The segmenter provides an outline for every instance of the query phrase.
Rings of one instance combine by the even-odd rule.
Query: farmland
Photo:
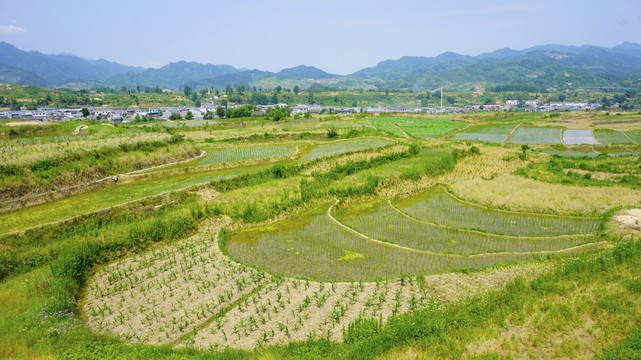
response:
[[[142,124],[108,126],[86,122],[87,128],[71,135],[81,124],[46,125],[40,130],[1,131],[0,139],[11,161],[3,164],[1,181],[14,181],[18,169],[26,179],[43,173],[31,164],[53,158],[50,153],[82,154],[82,162],[137,161],[138,168],[115,167],[109,181],[93,188],[78,176],[79,190],[62,194],[54,187],[35,204],[7,195],[9,200],[21,206],[0,211],[0,356],[11,358],[366,358],[438,357],[454,358],[549,357],[548,347],[571,349],[582,357],[593,356],[609,345],[617,352],[635,335],[641,309],[637,282],[641,255],[637,228],[616,219],[641,207],[641,174],[639,166],[641,116],[630,114],[640,125],[608,128],[605,114],[561,115],[505,114],[386,115],[337,115],[270,121],[223,119],[216,123],[171,127]],[[99,150],[105,148],[116,153],[111,161]],[[505,325],[519,331],[506,336]]]
[[[294,144],[286,144],[282,145],[277,145],[241,147],[227,148],[218,148],[206,149],[207,156],[199,161],[198,162],[198,166],[207,165],[216,165],[220,164],[240,162],[244,161],[278,157],[290,156],[296,153],[298,147]]]
[[[367,120],[377,129],[390,135],[402,137],[405,136],[410,136],[418,138],[437,138],[464,126],[464,123],[460,121],[444,119],[430,119],[407,117],[376,117]]]
[[[561,128],[545,128],[523,127],[519,127],[507,141],[508,143],[519,144],[561,144],[562,142],[561,134],[563,129]]]
[[[504,125],[479,125],[468,128],[463,132],[455,136],[455,139],[460,140],[474,140],[486,142],[501,143],[508,137],[517,126],[512,124],[506,124]]]

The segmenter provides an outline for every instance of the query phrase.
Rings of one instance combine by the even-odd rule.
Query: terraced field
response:
[[[490,233],[524,237],[544,237],[581,234],[594,234],[599,230],[600,224],[599,219],[563,217],[526,214],[493,210],[465,203],[454,198],[441,188],[437,188],[418,195],[395,201],[394,206],[416,219],[452,228],[472,229]]]
[[[336,217],[345,224],[370,238],[377,239],[410,248],[438,253],[466,255],[508,252],[518,253],[525,252],[556,251],[585,243],[585,238],[558,238],[554,239],[530,238],[513,238],[437,226],[432,224],[417,221],[395,210],[392,206],[385,202],[378,201],[340,210]]]
[[[507,143],[518,144],[562,144],[561,137],[563,129],[562,128],[548,127],[519,127],[507,141]]]
[[[445,119],[433,119],[406,117],[378,117],[369,119],[370,123],[377,129],[396,136],[404,136],[407,134],[414,137],[426,139],[439,137],[464,126],[465,122]]]
[[[62,220],[89,213],[139,199],[170,191],[180,190],[190,186],[233,177],[254,171],[259,171],[263,167],[258,166],[239,169],[239,168],[192,174],[183,174],[124,184],[120,184],[48,202],[38,205],[0,214],[0,234],[24,230],[28,228]]]
[[[593,132],[595,137],[602,145],[625,144],[632,144],[633,142],[624,132],[620,131],[616,131],[605,129],[598,129]]]
[[[500,238],[486,236],[481,244],[474,244],[471,234],[463,246],[456,243],[461,238],[454,238],[452,244],[442,237],[437,245],[425,243],[434,239],[416,232],[414,236],[426,242],[416,241],[413,236],[407,237],[397,236],[399,230],[411,230],[407,222],[401,226],[382,213],[359,220],[349,220],[345,223],[365,224],[365,231],[370,231],[374,236],[370,238],[334,221],[326,214],[331,204],[326,204],[308,212],[273,225],[248,229],[232,233],[226,240],[225,248],[232,257],[244,263],[250,264],[277,274],[301,277],[317,281],[370,281],[389,278],[403,274],[431,274],[463,267],[479,268],[506,261],[529,258],[532,254],[500,253],[469,257],[456,254],[438,254],[422,250],[436,247],[445,251],[458,251],[470,253],[487,252],[502,246],[510,246],[510,242]],[[557,242],[535,240],[530,242],[517,242],[522,245],[521,252],[527,246],[538,251],[551,249],[556,250],[576,245],[586,241],[579,239],[561,239]],[[379,232],[386,232],[399,243],[380,242]],[[418,228],[425,224],[417,223]]]
[[[280,145],[266,145],[256,146],[234,147],[214,148],[206,149],[207,154],[205,158],[201,159],[198,163],[199,166],[208,165],[214,165],[252,160],[264,159],[294,155],[297,151],[297,144],[282,144]]]
[[[278,277],[232,261],[219,251],[217,233],[226,220],[211,222],[207,231],[167,247],[155,249],[103,267],[89,282],[82,309],[88,326],[95,331],[109,333],[127,341],[140,343],[185,345],[203,349],[220,350],[226,347],[248,349],[270,344],[279,344],[310,339],[343,340],[344,330],[357,319],[374,319],[385,322],[392,317],[430,307],[440,298],[452,296],[451,276],[438,275],[431,277],[403,275],[395,279],[370,282],[340,282],[326,283],[299,279]],[[528,278],[547,269],[545,265],[527,264],[497,280],[488,281],[492,274],[478,276],[458,275],[453,277],[461,284],[467,284],[470,294],[502,286],[518,275]],[[345,262],[361,260],[357,253],[350,253],[339,260]]]
[[[492,125],[486,125],[479,125],[473,126],[458,134],[453,138],[456,140],[464,140],[481,141],[491,143],[500,143],[504,141],[511,132],[518,126],[514,124]]]
[[[304,162],[316,160],[325,157],[354,152],[386,146],[393,144],[392,141],[374,138],[363,138],[361,139],[355,139],[322,144],[314,146],[309,152],[301,156],[300,160]]]
[[[563,133],[563,143],[567,145],[580,145],[584,144],[597,145],[600,143],[594,138],[593,132],[590,128],[589,130],[565,130]]]

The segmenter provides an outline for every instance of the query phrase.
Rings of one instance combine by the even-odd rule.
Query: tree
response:
[[[82,115],[84,118],[88,117],[90,113],[88,109],[86,108],[82,108],[81,111]]]
[[[216,116],[217,114],[218,118],[224,118],[226,114],[226,112],[225,108],[221,107],[217,107],[216,112]]]
[[[272,94],[271,99],[271,103],[274,104],[278,104],[279,100],[278,97],[278,93],[276,92]]]
[[[192,88],[190,86],[186,85],[185,85],[183,89],[184,95],[188,97],[192,94]]]
[[[185,116],[185,120],[190,120],[194,119],[194,117],[193,113],[189,110],[189,112],[188,110]]]
[[[237,86],[237,91],[239,95],[243,95],[244,89],[245,91],[244,85],[240,84],[238,85]]]
[[[297,96],[300,90],[300,87],[297,85],[296,84],[293,88],[293,91]]]
[[[274,107],[276,108],[272,108],[268,109],[265,115],[266,118],[270,118],[274,121],[278,121],[286,117],[290,117],[291,111],[288,107]]]
[[[180,114],[181,113],[172,113],[169,117],[170,120],[182,120],[182,118]]]
[[[564,102],[567,98],[568,97],[564,94],[560,94],[558,97],[560,102]]]
[[[448,96],[447,98],[446,96],[446,100],[450,105],[454,105],[455,102],[455,98],[452,96]]]
[[[276,94],[277,94],[281,92],[282,91],[282,87],[279,85],[275,88]]]
[[[311,92],[311,88],[309,91],[308,100],[308,104],[314,104],[315,102],[314,96],[312,90]]]

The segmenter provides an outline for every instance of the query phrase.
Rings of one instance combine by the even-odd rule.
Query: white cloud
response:
[[[0,25],[0,33],[9,34],[21,34],[25,32],[26,31],[22,28],[17,26],[11,25]]]

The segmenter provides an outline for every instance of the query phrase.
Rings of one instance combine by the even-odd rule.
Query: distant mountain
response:
[[[61,86],[67,83],[74,82],[101,81],[107,78],[121,73],[142,71],[144,69],[139,67],[125,66],[117,63],[104,60],[88,60],[78,57],[70,55],[46,55],[35,51],[27,52],[19,49],[5,42],[0,42],[0,61],[15,68],[21,69],[35,74],[46,82],[48,86]],[[21,76],[17,72],[10,76]]]
[[[9,65],[5,63],[0,63],[0,83],[7,83],[23,85],[32,85],[40,87],[48,87],[49,83],[33,72],[25,70]]]
[[[641,70],[641,45],[633,43],[623,43],[610,48],[587,45],[575,46],[551,44],[535,46],[520,50],[505,48],[475,56],[446,52],[435,57],[405,56],[396,60],[387,60],[345,76],[334,75],[314,67],[302,65],[275,73],[258,70],[239,69],[229,65],[214,65],[182,61],[169,64],[159,69],[144,69],[137,67],[130,67],[102,60],[87,60],[71,55],[47,55],[37,52],[26,52],[2,41],[0,45],[0,81],[5,82],[52,87],[71,86],[75,88],[93,86],[127,87],[131,88],[158,87],[179,91],[187,84],[195,89],[206,87],[225,88],[227,84],[234,87],[240,85],[270,88],[280,85],[285,87],[300,86],[327,86],[349,88],[405,89],[422,91],[444,86],[452,90],[484,89],[499,84],[518,84],[532,86],[543,89],[575,89],[579,87],[608,86],[633,86],[638,83]]]
[[[276,74],[278,77],[290,79],[326,79],[338,77],[338,75],[331,74],[312,66],[301,65],[293,68],[284,69]]]
[[[134,88],[138,86],[142,88],[159,86],[164,89],[179,90],[186,85],[198,82],[204,79],[217,77],[230,74],[238,73],[240,70],[228,65],[218,65],[202,64],[194,62],[179,61],[181,62],[171,63],[159,69],[148,69],[141,72],[129,73],[120,74],[104,80],[104,84],[108,86],[118,87],[125,86],[129,88]]]
[[[189,85],[195,88],[212,87],[221,89],[229,85],[233,87],[240,85],[247,87],[251,84],[262,79],[274,76],[274,73],[257,70],[248,70],[240,72],[231,73],[220,76],[194,81],[188,84]]]
[[[361,81],[379,88],[398,89],[430,89],[442,86],[463,90],[491,84],[519,84],[536,86],[540,88],[567,88],[581,86],[597,86],[612,85],[625,80],[641,71],[641,45],[629,43],[625,43],[612,48],[589,46],[542,45],[522,50],[514,50],[506,48],[476,56],[467,56],[448,52],[435,57],[403,57],[397,60],[388,60],[380,62],[374,67],[357,71],[348,77],[353,81]]]

